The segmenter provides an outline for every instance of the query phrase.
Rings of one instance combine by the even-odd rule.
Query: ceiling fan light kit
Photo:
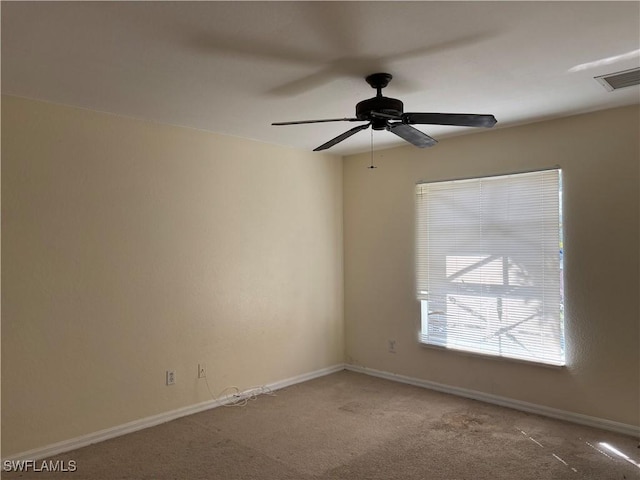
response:
[[[387,130],[415,146],[422,148],[435,145],[438,141],[412,126],[416,124],[450,125],[455,126],[483,127],[488,128],[493,127],[497,122],[493,115],[483,114],[435,113],[404,113],[404,106],[402,101],[382,95],[382,89],[386,87],[393,77],[388,73],[374,73],[365,78],[366,82],[377,91],[376,96],[359,102],[356,106],[356,116],[352,118],[342,118],[318,120],[311,120],[271,123],[276,126],[287,125],[344,121],[354,122],[361,121],[370,122],[353,128],[334,138],[314,149],[314,151],[324,150],[329,148],[357,133],[370,127],[374,130]]]

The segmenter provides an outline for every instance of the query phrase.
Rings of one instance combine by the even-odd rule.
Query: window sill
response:
[[[418,344],[422,347],[428,349],[452,353],[453,354],[470,357],[486,359],[493,361],[501,362],[514,363],[548,368],[554,370],[563,370],[567,368],[566,362],[564,365],[557,365],[531,360],[521,359],[503,356],[499,356],[477,352],[468,351],[454,348],[421,342],[419,340]]]

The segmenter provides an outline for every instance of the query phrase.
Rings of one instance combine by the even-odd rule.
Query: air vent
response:
[[[613,91],[619,89],[640,84],[640,68],[633,69],[606,75],[596,77],[594,78],[609,91]]]

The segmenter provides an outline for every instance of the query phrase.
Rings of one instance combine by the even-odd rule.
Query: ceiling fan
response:
[[[348,138],[358,132],[371,126],[373,130],[387,130],[416,146],[422,148],[435,145],[438,141],[412,126],[416,124],[448,125],[492,128],[497,122],[493,115],[448,113],[403,113],[403,102],[397,99],[382,96],[382,89],[386,87],[392,78],[390,73],[374,73],[365,78],[366,82],[373,88],[377,90],[376,96],[359,102],[356,106],[356,116],[352,118],[342,118],[285,122],[276,122],[271,124],[278,126],[287,125],[343,121],[354,122],[367,121],[368,123],[357,126],[334,138],[314,149],[315,152],[327,149]]]

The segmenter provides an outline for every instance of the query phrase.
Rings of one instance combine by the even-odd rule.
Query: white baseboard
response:
[[[348,370],[394,381],[464,397],[540,415],[628,435],[640,438],[640,427],[632,425],[562,410],[486,393],[447,385],[415,378],[369,368],[347,364],[344,368]]]
[[[30,460],[39,460],[120,436],[151,427],[182,417],[225,405],[242,398],[247,398],[260,389],[253,388],[245,392],[242,392],[237,396],[232,394],[216,399],[210,400],[189,406],[147,417],[127,423],[45,446],[16,454],[2,459],[2,466],[5,461]],[[264,386],[266,390],[273,391],[333,373],[344,370],[345,366],[341,364],[336,365],[275,382]]]

